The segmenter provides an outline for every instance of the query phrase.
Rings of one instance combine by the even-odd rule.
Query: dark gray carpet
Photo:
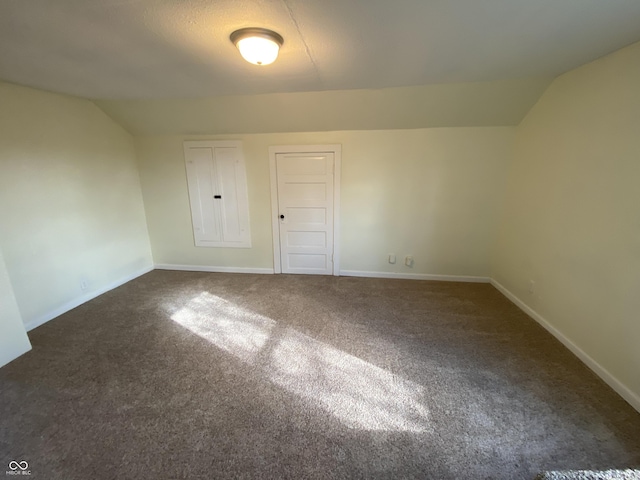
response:
[[[558,342],[489,285],[376,279],[299,276],[266,276],[154,271],[82,306],[29,333],[34,350],[0,370],[0,462],[27,461],[34,479],[346,478],[532,479],[540,472],[555,470],[602,470],[640,467],[640,416]]]

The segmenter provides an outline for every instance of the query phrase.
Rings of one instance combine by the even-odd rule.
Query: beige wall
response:
[[[152,265],[132,137],[89,101],[49,93],[0,82],[0,243],[17,302],[25,324],[30,325],[57,310]],[[87,283],[87,290],[81,291],[80,282],[84,279]]]
[[[6,268],[2,253],[0,250],[0,367],[31,349],[31,345],[27,336],[16,301]]]
[[[136,138],[141,179],[155,263],[260,268],[273,268],[268,147],[272,145],[301,144],[342,144],[341,269],[346,270],[454,275],[488,276],[490,247],[497,220],[498,203],[502,193],[506,167],[511,155],[513,127],[489,128],[448,128],[434,129],[235,135],[200,137],[163,136]],[[247,169],[253,249],[195,248],[193,243],[182,143],[186,139],[239,139],[243,141]],[[400,257],[409,254],[414,256],[415,268],[405,267]],[[388,253],[396,253],[399,257],[396,266],[387,262]]]
[[[626,397],[640,407],[640,66],[640,42],[561,76],[551,86],[517,129],[515,156],[509,177],[504,215],[495,249],[493,277],[620,382],[627,392]],[[527,292],[530,279],[535,281],[534,294]]]

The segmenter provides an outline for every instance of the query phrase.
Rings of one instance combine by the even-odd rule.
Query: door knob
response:
[[[284,219],[285,217],[282,213],[280,216],[280,219]]]

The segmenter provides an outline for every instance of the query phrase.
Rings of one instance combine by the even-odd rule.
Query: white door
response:
[[[277,153],[276,159],[277,194],[281,268],[283,273],[333,275],[334,227],[334,173],[335,155],[331,152],[325,153]]]

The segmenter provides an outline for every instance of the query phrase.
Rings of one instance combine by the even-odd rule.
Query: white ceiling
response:
[[[555,76],[640,39],[640,0],[0,0],[0,80],[91,98],[114,99],[184,98],[290,92],[377,88]],[[286,39],[279,60],[271,66],[258,67],[244,62],[229,40],[230,32],[246,26],[266,27],[277,31]]]

